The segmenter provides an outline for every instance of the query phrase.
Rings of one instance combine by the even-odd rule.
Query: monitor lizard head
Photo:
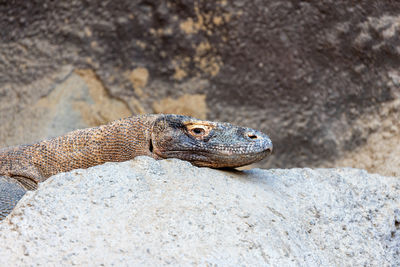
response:
[[[178,115],[162,115],[156,119],[152,128],[150,147],[151,152],[158,158],[176,158],[188,161],[197,166],[204,166],[216,168],[238,167],[250,164],[258,161],[269,155],[272,151],[273,146],[269,137],[265,134],[259,131],[253,129],[235,126],[228,123],[213,122],[200,120],[190,117]]]

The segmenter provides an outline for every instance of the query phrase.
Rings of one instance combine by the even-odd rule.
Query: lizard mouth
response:
[[[271,152],[271,149],[267,149],[265,150],[251,153],[237,154],[225,154],[219,153],[217,154],[212,152],[202,151],[182,150],[160,151],[155,150],[155,154],[161,159],[172,158],[176,158],[188,161],[197,166],[205,167],[222,168],[234,168],[239,167],[253,163],[261,160],[268,156]]]

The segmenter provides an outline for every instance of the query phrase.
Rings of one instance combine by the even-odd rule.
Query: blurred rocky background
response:
[[[99,125],[118,118],[140,113],[178,113],[211,120],[225,121],[262,130],[269,134],[274,143],[274,153],[267,161],[260,163],[260,167],[347,166],[362,168],[385,175],[400,175],[400,2],[391,0],[313,1],[282,0],[272,1],[217,0],[213,1],[49,1],[0,0],[0,147],[26,143],[61,134],[74,129]]]

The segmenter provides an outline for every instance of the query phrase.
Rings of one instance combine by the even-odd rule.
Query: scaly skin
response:
[[[33,144],[7,148],[0,150],[0,220],[8,214],[27,190],[36,189],[38,183],[57,173],[99,165],[108,162],[117,162],[126,161],[140,155],[147,155],[156,159],[171,158],[177,158],[188,161],[197,166],[204,166],[216,168],[237,167],[253,163],[262,159],[272,152],[272,143],[268,136],[258,131],[252,129],[234,126],[227,123],[204,121],[185,116],[160,114],[136,116],[115,121],[107,125],[70,132],[65,135]]]

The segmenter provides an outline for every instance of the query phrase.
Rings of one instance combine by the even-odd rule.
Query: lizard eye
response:
[[[190,125],[186,125],[187,131],[190,135],[196,138],[202,139],[208,135],[212,129],[212,127],[207,125],[197,124],[188,124]]]
[[[192,131],[191,132],[194,134],[192,135],[201,136],[205,134],[205,130],[202,128],[194,128],[190,130]]]

